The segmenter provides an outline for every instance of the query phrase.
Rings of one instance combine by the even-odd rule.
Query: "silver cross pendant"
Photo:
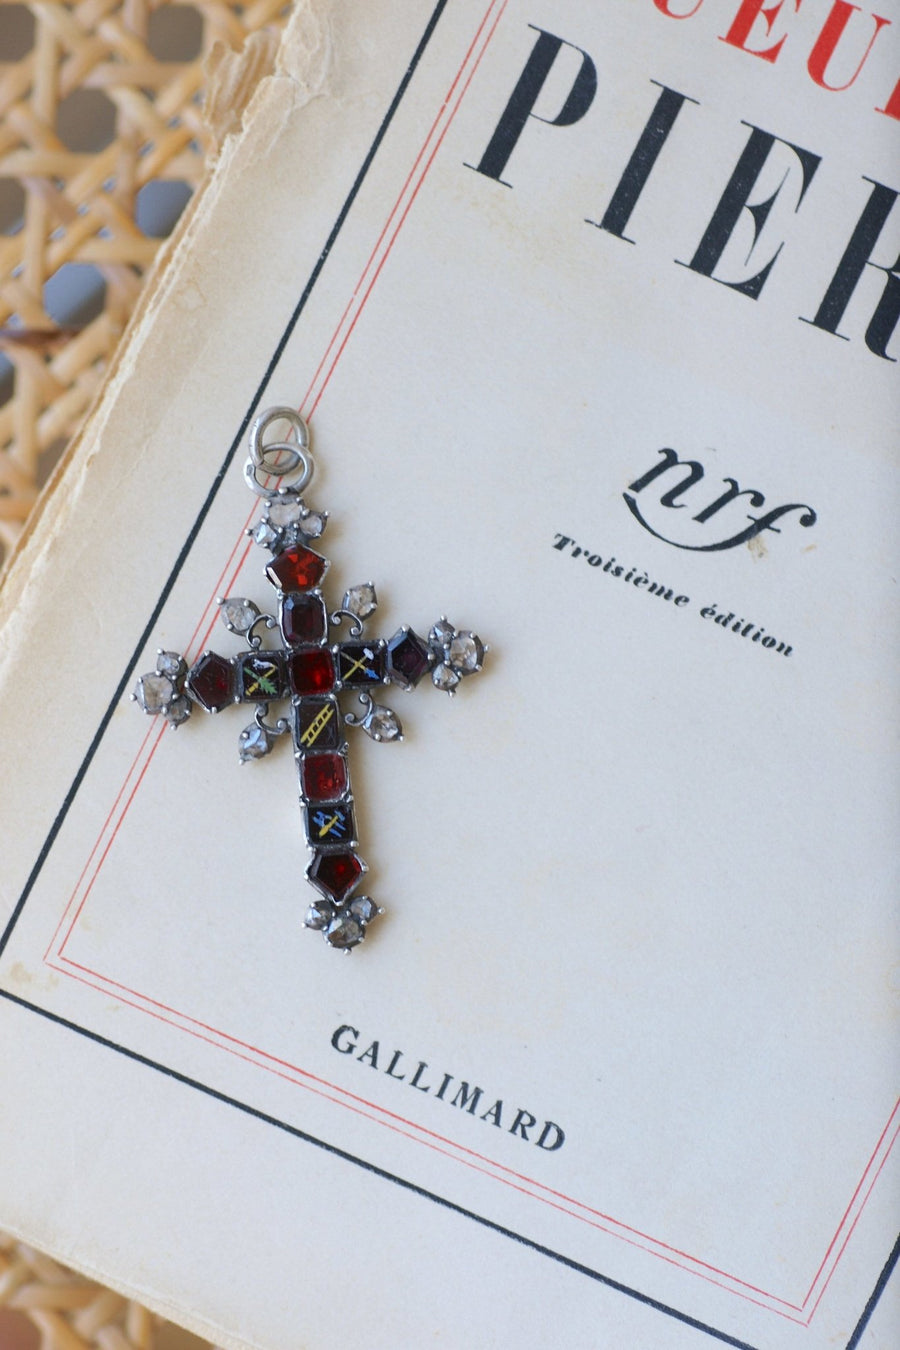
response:
[[[487,648],[474,633],[458,630],[443,616],[424,638],[404,624],[390,639],[366,637],[365,626],[378,607],[373,583],[363,583],[346,590],[339,609],[328,611],[321,587],[330,562],[311,546],[325,531],[328,513],[312,510],[301,496],[314,473],[308,425],[292,408],[275,407],[260,415],[253,424],[244,474],[250,488],[264,501],[262,519],[247,532],[272,554],[265,573],[276,592],[277,615],[262,613],[251,599],[229,596],[218,601],[222,623],[247,644],[235,657],[206,651],[190,667],[179,653],[159,650],[155,670],[139,677],[132,697],[146,713],[163,715],[174,728],[188,720],[195,706],[214,714],[233,703],[254,704],[255,719],[239,733],[239,756],[242,763],[266,757],[281,734],[290,733],[298,772],[302,812],[311,859],[305,875],[319,893],[306,911],[305,926],[322,932],[329,946],[348,952],[364,940],[371,920],[384,911],[368,896],[355,893],[368,867],[358,853],[345,727],[359,727],[377,742],[400,741],[403,733],[397,714],[372,696],[379,687],[392,683],[410,691],[427,675],[434,686],[452,695],[462,680],[481,670]],[[292,440],[266,439],[271,427],[287,422]],[[361,707],[356,712],[341,710],[340,695],[353,694]],[[289,701],[287,713],[272,719],[269,705]],[[265,635],[278,630],[278,645],[264,646]],[[345,622],[346,637],[336,641]]]

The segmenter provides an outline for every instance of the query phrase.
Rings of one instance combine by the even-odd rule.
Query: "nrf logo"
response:
[[[765,531],[782,532],[775,522],[798,512],[797,523],[807,529],[816,524],[817,514],[813,508],[803,503],[790,503],[773,507],[758,515],[746,510],[746,505],[758,511],[766,505],[766,494],[754,488],[742,489],[735,478],[726,477],[721,481],[727,486],[710,500],[708,492],[697,486],[705,476],[704,466],[694,460],[681,460],[671,447],[659,450],[662,459],[632,483],[623,495],[629,510],[642,527],[655,537],[675,547],[695,551],[720,551],[747,543]],[[670,511],[682,512],[700,507],[693,515],[673,517],[665,514]],[[637,496],[652,486],[655,490],[637,502]],[[688,494],[688,501],[678,500]]]

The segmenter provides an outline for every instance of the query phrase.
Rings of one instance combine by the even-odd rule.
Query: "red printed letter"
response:
[[[900,82],[899,80],[884,108],[876,108],[876,111],[887,115],[896,119],[900,120]]]
[[[703,0],[697,0],[693,7],[685,13],[674,13],[670,7],[672,0],[652,0],[658,10],[667,16],[676,19],[684,19],[692,17],[701,7]]]
[[[764,0],[742,0],[740,8],[734,19],[728,32],[721,40],[769,62],[775,62],[786,39],[786,33],[771,47],[761,49],[748,47],[746,44],[758,17],[762,17],[765,22],[767,35],[771,34],[775,22],[785,2],[780,0],[766,8]],[[793,0],[795,12],[799,10],[802,0]]]
[[[830,85],[826,79],[827,68],[853,12],[860,12],[858,7],[845,0],[835,0],[833,7],[808,59],[808,70],[813,80],[823,88],[834,92],[846,89],[855,81],[882,27],[890,24],[889,20],[873,14],[875,29],[866,49],[853,74],[843,85]]]

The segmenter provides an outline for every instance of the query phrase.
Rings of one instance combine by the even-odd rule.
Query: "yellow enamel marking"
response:
[[[357,659],[341,678],[345,681],[349,679],[358,671],[366,668],[366,661],[372,658],[373,653],[370,651],[366,651],[363,658]]]
[[[318,837],[321,838],[333,829],[335,825],[339,823],[341,819],[340,814],[336,814],[320,828]]]
[[[277,669],[273,666],[261,673],[254,682],[245,688],[245,694],[249,696],[261,689],[265,693],[274,697],[274,689],[273,680]],[[272,688],[266,689],[263,683],[267,679]]]
[[[325,705],[301,737],[301,743],[311,746],[325,728],[332,717],[334,710],[332,705]]]

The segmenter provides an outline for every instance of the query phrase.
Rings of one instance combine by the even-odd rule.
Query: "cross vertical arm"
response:
[[[163,715],[175,728],[187,721],[195,706],[214,714],[232,703],[256,704],[256,720],[240,732],[239,755],[242,763],[268,756],[279,736],[290,731],[297,768],[306,839],[311,856],[305,875],[319,893],[306,912],[305,926],[322,932],[328,945],[347,952],[364,940],[369,923],[383,911],[369,896],[354,894],[368,867],[359,855],[345,726],[359,727],[376,742],[402,740],[402,727],[394,711],[374,700],[372,690],[392,683],[410,691],[428,674],[433,685],[452,695],[462,679],[481,670],[487,648],[474,633],[458,630],[443,616],[424,639],[405,624],[389,639],[364,637],[365,624],[378,608],[374,585],[368,582],[345,591],[340,609],[328,612],[321,586],[330,562],[311,546],[326,529],[327,513],[310,510],[301,495],[312,474],[308,427],[292,409],[275,408],[254,422],[244,477],[264,502],[262,519],[247,533],[273,554],[265,572],[276,593],[278,617],[262,613],[251,599],[232,597],[219,600],[221,619],[229,631],[245,638],[247,649],[231,659],[207,650],[190,667],[178,653],[159,651],[155,670],[139,677],[132,697],[146,713]],[[298,442],[268,442],[264,438],[270,424],[287,421]],[[341,712],[340,694],[351,691],[362,704],[363,713]],[[269,722],[270,703],[289,700],[289,713]],[[263,633],[278,628],[281,644],[276,648],[263,647]],[[344,620],[349,622],[348,637],[338,642],[333,639]],[[299,480],[282,484],[281,478],[299,473]]]

